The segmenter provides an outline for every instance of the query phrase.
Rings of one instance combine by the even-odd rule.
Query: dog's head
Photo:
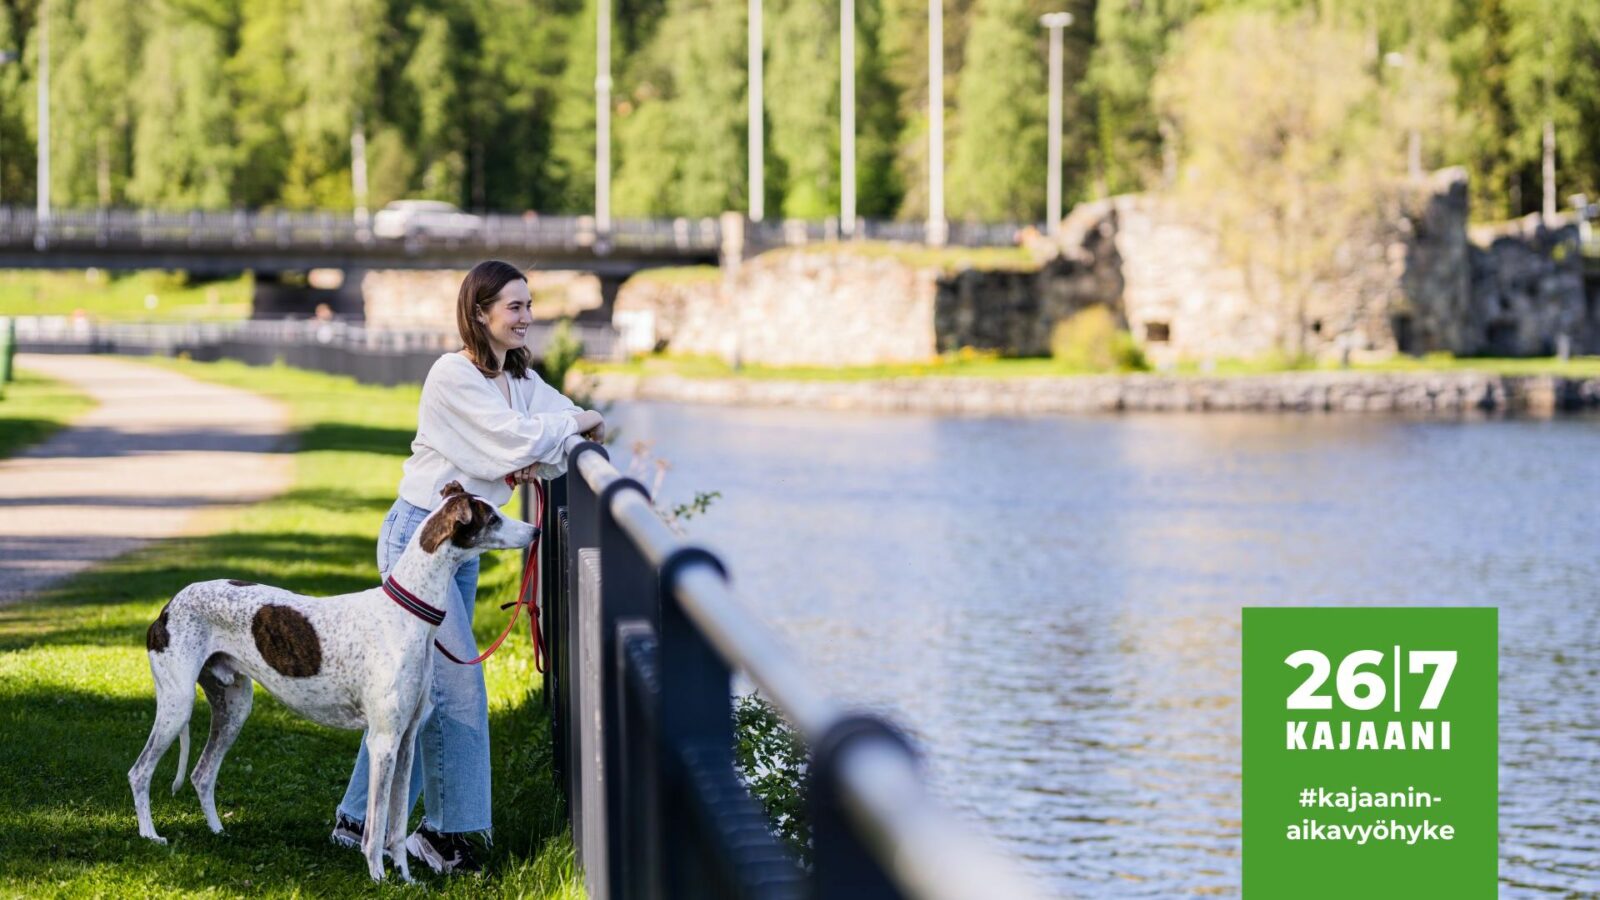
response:
[[[440,492],[445,501],[425,519],[419,530],[419,543],[422,549],[432,555],[448,542],[453,547],[475,552],[496,549],[514,549],[529,546],[537,532],[534,526],[502,516],[486,499],[467,493],[458,482],[452,481]]]

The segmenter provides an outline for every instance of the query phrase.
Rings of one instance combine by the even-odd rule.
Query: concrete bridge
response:
[[[649,267],[718,263],[722,231],[717,219],[616,221],[608,232],[597,232],[592,217],[485,215],[450,236],[420,232],[400,237],[381,237],[346,212],[297,212],[98,210],[54,212],[42,222],[33,211],[0,207],[0,268],[163,268],[205,273],[260,271],[465,268],[485,258],[501,257],[518,264],[589,271],[608,276],[625,276]]]
[[[255,273],[257,317],[308,315],[322,302],[341,315],[361,315],[360,273],[377,269],[464,269],[484,259],[500,258],[524,267],[591,272],[600,278],[603,304],[581,317],[609,323],[611,306],[622,282],[643,268],[733,264],[766,248],[840,239],[838,220],[752,223],[739,213],[699,219],[613,220],[608,229],[600,231],[593,216],[465,215],[444,234],[413,230],[402,237],[381,236],[346,211],[250,211],[58,210],[41,219],[34,209],[0,207],[0,268],[170,269],[206,274]],[[948,243],[969,246],[1012,245],[1017,239],[1016,225],[950,225]],[[853,234],[868,239],[923,242],[924,223],[860,221]],[[320,290],[283,275],[318,269],[342,270],[342,289]]]

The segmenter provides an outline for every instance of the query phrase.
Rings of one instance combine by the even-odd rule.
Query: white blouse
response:
[[[398,496],[416,506],[431,510],[440,502],[440,490],[452,480],[499,507],[509,500],[512,492],[503,477],[531,464],[539,464],[538,475],[550,479],[565,473],[564,441],[576,432],[575,416],[583,411],[558,391],[544,383],[532,368],[525,379],[509,378],[510,405],[496,384],[485,376],[460,352],[444,353],[431,368],[425,380],[419,405],[417,434],[411,444],[412,456],[404,463]]]

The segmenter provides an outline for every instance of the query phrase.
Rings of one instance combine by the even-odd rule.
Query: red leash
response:
[[[434,645],[446,658],[457,664],[472,665],[481,663],[494,653],[511,633],[524,606],[530,613],[529,629],[535,652],[535,670],[542,674],[546,672],[545,648],[540,625],[540,614],[537,595],[538,551],[542,530],[530,546],[517,599],[501,605],[501,609],[514,608],[512,616],[505,629],[482,654],[470,660],[459,659],[447,649],[436,639]],[[537,498],[537,510],[534,517],[536,523],[544,522],[545,488],[540,481],[532,481]],[[514,486],[513,478],[508,475],[506,481]],[[534,591],[530,594],[529,583],[536,585]]]

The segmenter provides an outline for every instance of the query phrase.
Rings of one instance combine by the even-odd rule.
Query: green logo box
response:
[[[1498,863],[1497,609],[1491,608],[1272,608],[1244,608],[1242,642],[1242,813],[1243,893],[1246,898],[1487,898],[1496,896]]]

